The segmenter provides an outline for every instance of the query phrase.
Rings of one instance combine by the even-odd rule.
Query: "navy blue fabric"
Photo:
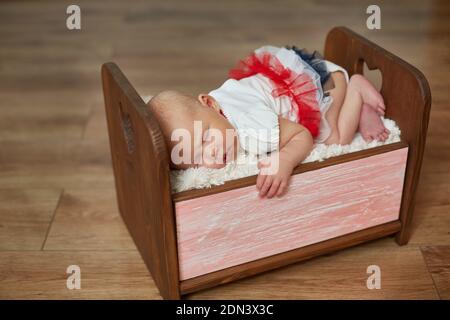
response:
[[[317,51],[310,53],[305,49],[299,49],[295,46],[286,46],[287,49],[292,50],[304,61],[310,65],[319,75],[322,87],[330,77],[330,72],[327,70],[326,65],[323,59]]]

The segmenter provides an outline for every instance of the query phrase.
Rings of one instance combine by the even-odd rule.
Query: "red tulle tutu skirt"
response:
[[[254,53],[245,59],[240,61],[237,67],[229,71],[230,78],[237,80],[258,74],[262,74],[270,80],[274,88],[271,94],[275,97],[286,96],[290,97],[292,103],[291,108],[297,115],[298,122],[309,130],[313,137],[317,137],[319,133],[321,115],[319,104],[317,100],[317,90],[319,90],[310,76],[305,73],[298,74],[291,70],[284,67],[277,57],[267,52],[263,52],[258,54]]]

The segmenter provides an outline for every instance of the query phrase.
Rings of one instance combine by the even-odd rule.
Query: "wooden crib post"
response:
[[[415,196],[419,178],[426,138],[431,104],[431,94],[427,80],[420,71],[403,60],[345,27],[336,27],[329,32],[326,42],[324,55],[326,59],[332,61],[348,70],[350,75],[363,73],[363,63],[365,62],[370,70],[379,69],[382,75],[382,83],[381,92],[386,104],[386,117],[395,120],[401,131],[401,139],[409,144],[409,150],[400,213],[401,229],[395,238],[400,245],[408,243],[414,208]]]
[[[146,106],[144,102],[117,66],[113,63],[107,63],[102,66],[102,79],[112,159],[119,210],[127,227],[161,294],[166,299],[179,299],[180,297],[175,223],[169,176],[169,168],[168,153],[158,123]]]

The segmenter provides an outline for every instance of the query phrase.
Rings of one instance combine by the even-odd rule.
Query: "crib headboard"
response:
[[[400,217],[402,228],[396,239],[401,244],[407,243],[409,237],[408,232],[414,208],[415,193],[418,183],[425,144],[431,104],[431,94],[427,80],[419,70],[403,60],[345,27],[336,27],[328,33],[325,45],[324,55],[326,59],[344,67],[351,74],[363,74],[364,61],[370,70],[379,69],[382,76],[382,83],[381,92],[386,104],[386,117],[395,120],[401,130],[401,136],[403,141],[408,143],[409,149]]]
[[[102,79],[111,151],[119,210],[138,249],[163,297],[167,299],[179,299],[180,295],[178,288],[178,267],[176,245],[175,225],[171,195],[168,154],[160,128],[155,118],[147,108],[144,102],[115,63],[107,63],[102,66]]]

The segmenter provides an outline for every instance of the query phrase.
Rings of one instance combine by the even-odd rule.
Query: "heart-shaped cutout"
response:
[[[373,84],[376,89],[380,92],[380,91],[382,87],[382,75],[380,70],[378,69],[376,69],[370,70],[365,61],[363,64],[363,75]]]

